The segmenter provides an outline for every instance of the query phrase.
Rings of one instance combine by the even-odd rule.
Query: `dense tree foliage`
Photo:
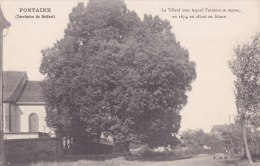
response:
[[[77,143],[80,139],[99,140],[101,133],[112,136],[114,142],[118,144],[122,143],[137,142],[145,143],[151,146],[174,144],[175,140],[174,134],[178,132],[181,120],[180,111],[187,102],[186,92],[191,90],[191,82],[196,78],[195,63],[190,61],[188,51],[179,44],[171,30],[171,26],[169,22],[156,17],[145,15],[142,21],[135,12],[129,11],[121,0],[90,0],[86,7],[82,2],[75,7],[70,15],[70,20],[63,39],[59,40],[53,47],[42,50],[43,57],[40,71],[46,76],[43,82],[44,96],[47,106],[47,125],[65,135],[70,135]]]
[[[223,147],[230,152],[235,153],[233,148],[240,149],[242,154],[245,151],[241,151],[244,150],[245,150],[244,146],[243,133],[243,127],[240,123],[236,123],[234,124],[230,124],[228,130],[222,132],[221,135],[222,140],[223,144]],[[254,134],[248,129],[246,131],[247,138],[247,142],[252,144],[253,140],[254,142],[254,137],[253,139]],[[235,152],[238,153],[238,151]]]
[[[229,129],[221,133],[221,137],[223,141],[226,148],[237,147],[243,147],[243,129],[241,125],[242,124],[237,123],[235,124],[231,124],[229,125]],[[246,132],[250,137],[252,137],[252,133],[248,128]],[[252,141],[252,138],[248,138],[248,140]]]
[[[221,138],[214,134],[209,133],[205,133],[202,129],[199,129],[195,130],[187,130],[183,132],[182,131],[181,138],[183,146],[187,147],[190,152],[197,153],[209,152],[213,153],[218,152],[223,152],[224,147],[224,143]]]
[[[236,77],[235,86],[236,90],[235,92],[238,109],[240,123],[241,122],[252,126],[256,125],[259,119],[260,99],[260,33],[250,42],[243,45],[238,45],[235,49],[235,53],[233,58],[230,62],[230,67]]]
[[[243,129],[244,141],[246,149],[248,159],[251,160],[251,158],[247,144],[246,127],[250,127],[255,126],[259,123],[260,116],[260,110],[259,112],[260,106],[260,33],[250,42],[242,45],[238,45],[235,49],[235,53],[233,58],[230,62],[230,67],[233,73],[236,77],[235,84],[235,90],[236,102],[238,110],[238,115],[240,123],[243,125]]]

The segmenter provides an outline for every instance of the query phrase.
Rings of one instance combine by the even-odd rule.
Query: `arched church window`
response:
[[[33,113],[29,116],[29,132],[38,132],[39,130],[39,118],[37,114]]]

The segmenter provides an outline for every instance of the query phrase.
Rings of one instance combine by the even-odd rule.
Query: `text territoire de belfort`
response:
[[[21,14],[17,14],[15,17],[16,19],[31,18],[54,18],[55,20],[55,15],[51,15],[47,14],[47,13],[50,13],[52,12],[52,9],[50,8],[19,8],[19,13],[23,13],[26,15]],[[43,14],[39,15],[32,15],[32,13],[46,13],[46,14],[44,15]]]

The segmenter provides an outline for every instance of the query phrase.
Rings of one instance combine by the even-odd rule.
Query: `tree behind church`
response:
[[[70,20],[63,39],[59,40],[53,47],[42,50],[43,57],[40,71],[46,76],[42,84],[47,111],[47,125],[64,135],[68,135],[74,139],[74,143],[80,144],[84,140],[93,140],[100,137],[101,133],[112,136],[115,145],[122,145],[123,148],[117,148],[120,152],[127,151],[130,142],[146,143],[151,147],[162,145],[173,145],[177,142],[174,134],[178,132],[181,120],[180,111],[187,102],[186,92],[191,90],[191,82],[196,78],[195,63],[190,61],[188,51],[177,42],[174,35],[171,31],[171,26],[168,21],[161,20],[158,16],[145,16],[142,21],[134,12],[128,10],[123,2],[119,0],[90,0],[86,7],[82,2],[75,7],[70,15]]]

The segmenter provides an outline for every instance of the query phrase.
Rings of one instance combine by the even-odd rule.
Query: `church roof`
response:
[[[211,133],[218,132],[223,133],[221,132],[226,132],[230,131],[230,125],[224,124],[222,125],[214,125],[211,130]]]
[[[40,81],[29,81],[26,72],[14,71],[7,71],[3,72],[3,94],[4,102],[8,103],[27,104],[44,104],[44,99],[43,101],[42,95]]]
[[[28,78],[26,72],[10,71],[6,71],[4,72],[3,73],[3,98],[4,102],[16,102],[22,91]]]
[[[42,95],[42,89],[40,83],[40,81],[27,81],[27,83],[25,87],[23,92],[17,102],[18,104],[21,103],[44,103],[44,101]]]

